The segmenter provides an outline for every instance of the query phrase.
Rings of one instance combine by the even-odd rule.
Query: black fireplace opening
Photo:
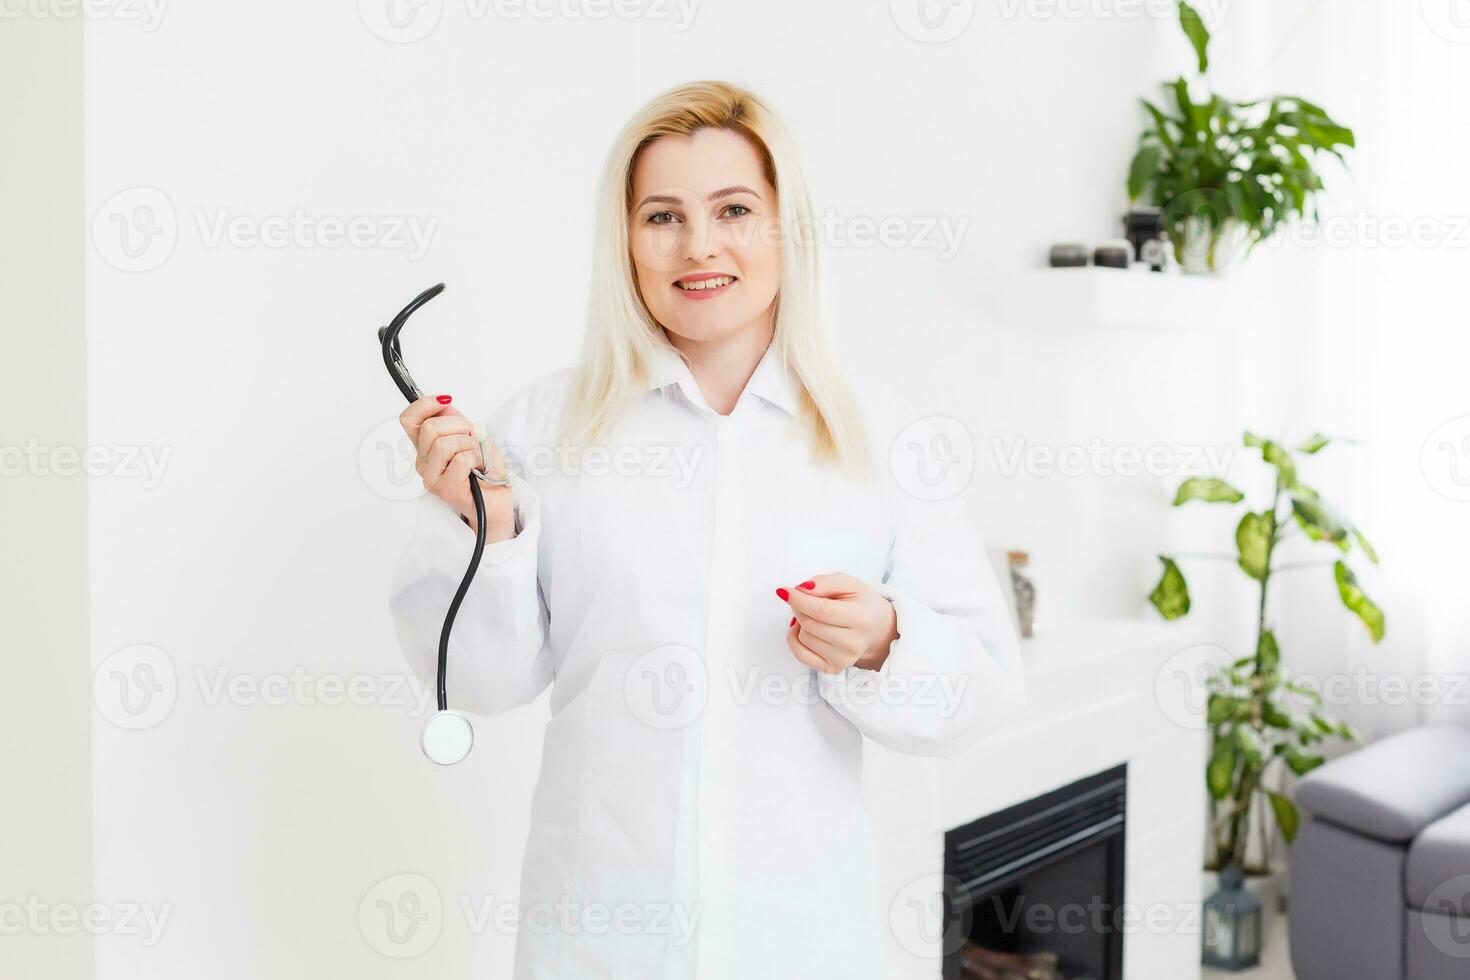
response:
[[[1123,906],[1127,767],[1124,763],[945,833],[945,980],[1122,980],[1123,933],[1119,925]]]

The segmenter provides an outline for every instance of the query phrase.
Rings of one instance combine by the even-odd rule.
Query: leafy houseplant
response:
[[[1316,219],[1315,198],[1324,185],[1316,166],[1323,152],[1343,160],[1342,149],[1355,146],[1353,130],[1337,123],[1320,107],[1298,96],[1282,95],[1240,103],[1209,92],[1196,102],[1183,75],[1166,88],[1162,106],[1143,99],[1152,124],[1142,132],[1127,181],[1130,203],[1146,195],[1159,207],[1180,265],[1187,271],[1215,271],[1229,259],[1240,236],[1248,242],[1247,253],[1294,217],[1311,212]],[[1199,14],[1184,0],[1179,1],[1180,25],[1196,52],[1201,89],[1208,66],[1209,32]]]
[[[1375,643],[1385,634],[1384,613],[1364,594],[1350,568],[1340,557],[1331,562],[1274,563],[1281,541],[1298,532],[1311,541],[1329,543],[1345,554],[1355,546],[1375,565],[1378,557],[1360,530],[1323,501],[1318,492],[1299,482],[1294,454],[1279,443],[1246,432],[1243,444],[1261,451],[1263,461],[1274,469],[1274,492],[1267,508],[1242,515],[1235,533],[1237,555],[1196,556],[1234,561],[1259,587],[1255,653],[1224,667],[1212,667],[1206,678],[1207,722],[1213,734],[1205,778],[1209,794],[1212,849],[1210,867],[1244,866],[1251,807],[1263,778],[1279,758],[1298,776],[1313,770],[1325,760],[1311,749],[1329,736],[1357,740],[1355,731],[1320,711],[1321,697],[1313,688],[1293,681],[1281,662],[1281,652],[1267,619],[1268,588],[1276,573],[1317,564],[1331,564],[1341,602],[1363,622]],[[1164,572],[1149,601],[1168,620],[1187,615],[1191,600],[1185,579],[1174,557],[1160,556]],[[1180,484],[1173,504],[1177,507],[1192,501],[1235,504],[1246,499],[1243,493],[1220,478],[1191,478]],[[1300,819],[1294,803],[1283,794],[1266,789],[1271,810],[1287,842],[1293,841]],[[1294,451],[1312,456],[1328,445],[1329,439],[1316,434]]]

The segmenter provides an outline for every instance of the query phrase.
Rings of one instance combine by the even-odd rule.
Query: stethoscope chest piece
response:
[[[452,765],[461,762],[468,756],[473,744],[473,729],[468,719],[454,711],[440,710],[433,715],[424,727],[421,738],[421,747],[427,758],[439,765]]]

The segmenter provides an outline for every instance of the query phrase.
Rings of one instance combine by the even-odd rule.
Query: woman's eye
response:
[[[650,215],[647,220],[649,224],[662,225],[670,223],[669,221],[658,220],[661,218],[666,217],[672,220],[676,220],[676,216],[667,211],[662,211]]]
[[[752,213],[753,210],[743,205],[733,204],[726,209],[726,213],[737,210],[741,213],[732,216],[738,218],[743,217],[747,214]]]

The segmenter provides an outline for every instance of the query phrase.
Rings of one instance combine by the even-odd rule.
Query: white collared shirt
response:
[[[867,430],[875,480],[863,487],[813,465],[795,423],[799,391],[770,346],[728,417],[712,410],[678,354],[663,348],[649,371],[654,383],[600,452],[560,452],[553,440],[575,376],[571,368],[547,375],[510,398],[486,422],[510,467],[518,534],[489,546],[456,621],[448,655],[449,706],[488,716],[531,701],[553,684],[520,900],[594,910],[624,928],[520,931],[516,954],[516,978],[878,978],[885,923],[862,787],[862,737],[910,754],[952,755],[1017,715],[1025,701],[1018,645],[998,586],[960,495],[936,499],[925,472],[930,426],[885,383],[855,387]],[[881,669],[817,673],[794,659],[784,639],[792,612],[774,591],[833,571],[849,573],[894,602],[899,636]],[[442,619],[472,553],[474,535],[438,497],[423,496],[415,532],[396,568],[390,605],[405,657],[432,685]]]

